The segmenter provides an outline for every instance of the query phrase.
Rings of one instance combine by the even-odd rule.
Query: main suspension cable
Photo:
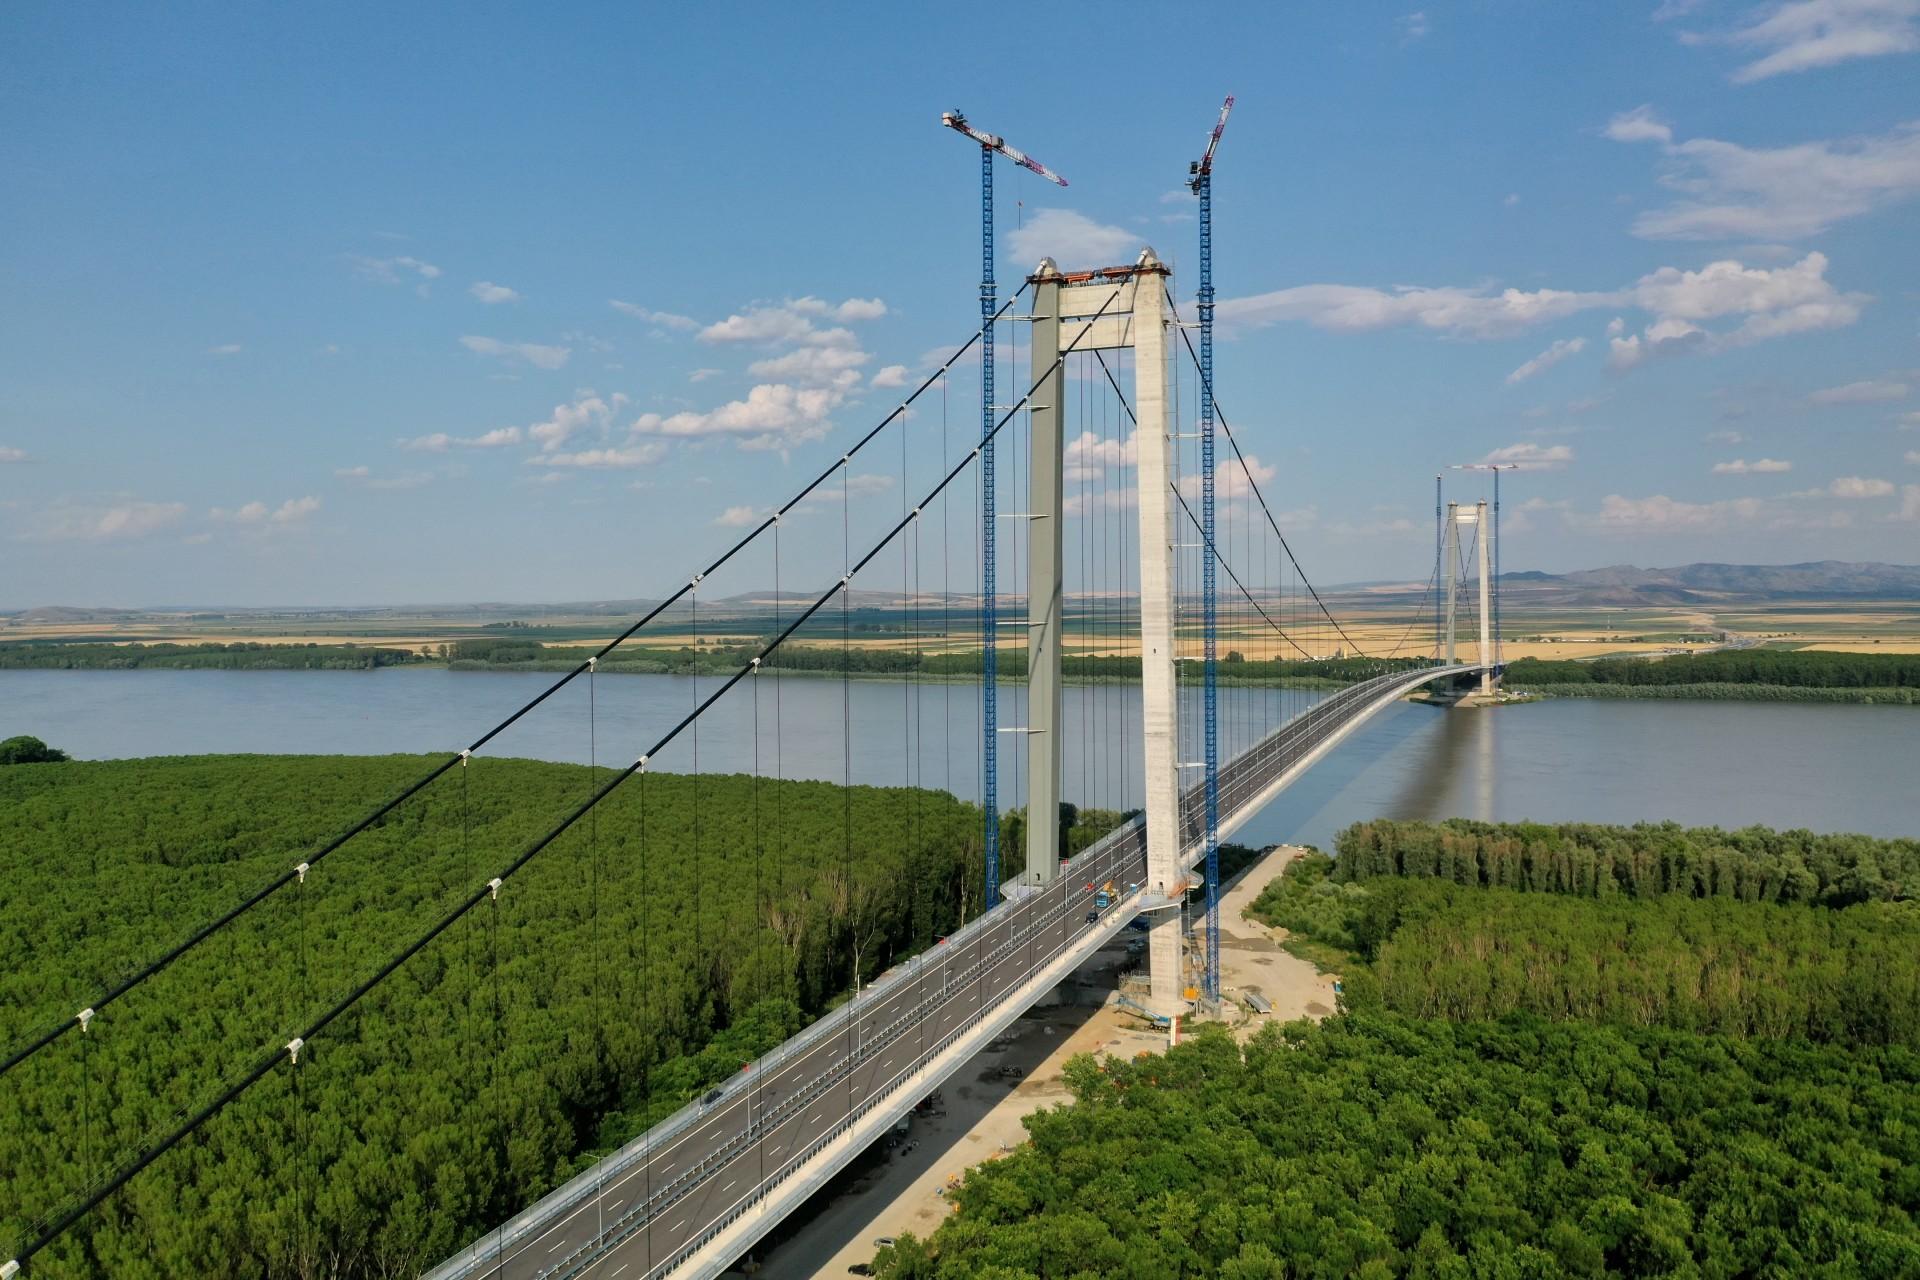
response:
[[[87,1006],[92,1013],[99,1012],[163,970],[272,895],[304,876],[306,872],[471,756],[554,694],[584,673],[694,590],[701,580],[718,571],[812,493],[894,421],[903,419],[911,405],[951,368],[981,337],[988,325],[983,325],[908,397],[865,434],[834,463],[699,573],[591,655],[458,753],[453,754],[317,850],[166,951],[108,989]],[[78,1017],[64,1019],[0,1061],[0,1077],[80,1025]],[[995,321],[1016,303],[1027,287],[1024,283],[988,323]]]
[[[1213,399],[1216,416],[1253,493],[1275,534],[1300,576],[1301,581],[1322,613],[1356,656],[1367,656],[1351,638],[1328,608],[1305,574],[1280,528],[1222,411],[1221,412],[1209,379],[1206,383],[1207,394]],[[1199,359],[1191,340],[1182,328],[1181,336],[1190,358],[1198,369]],[[1179,311],[1169,290],[1168,300],[1177,320]]]
[[[247,1072],[163,1138],[95,1187],[20,1251],[12,1261],[22,1266],[134,1177],[207,1123],[282,1062],[297,1054],[374,989],[469,912],[485,902],[496,902],[503,884],[632,776],[645,774],[648,761],[673,742],[703,714],[741,682],[758,672],[765,659],[840,593],[908,527],[973,462],[1038,391],[1040,382],[1061,365],[1119,296],[1117,289],[1070,344],[968,453],[947,471],[935,487],[806,609],[634,761],[592,792],[543,836],[533,842],[484,885],[480,886],[283,1046],[262,1057]],[[849,453],[836,466],[845,466]]]

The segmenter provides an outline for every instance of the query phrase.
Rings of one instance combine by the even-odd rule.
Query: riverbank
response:
[[[1593,699],[1741,701],[1783,703],[1834,703],[1860,705],[1920,705],[1920,689],[1900,687],[1878,688],[1846,688],[1714,683],[1642,685],[1590,683],[1578,684],[1524,684],[1509,682],[1503,686],[1509,693],[1538,698],[1582,698]]]

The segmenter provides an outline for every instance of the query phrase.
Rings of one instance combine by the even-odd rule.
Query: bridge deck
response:
[[[750,1066],[713,1101],[685,1108],[435,1269],[427,1280],[554,1280],[591,1273],[631,1280],[715,1276],[939,1083],[1136,915],[1146,894],[1144,826],[1137,819],[1073,858],[1061,875],[1040,889],[1013,887],[1002,905],[964,926],[940,945],[887,973],[859,996]],[[1283,725],[1220,770],[1220,828],[1223,836],[1247,820],[1369,717],[1422,684],[1480,670],[1459,664],[1384,675],[1339,691]],[[1182,796],[1182,829],[1188,867],[1200,860],[1205,804],[1198,784]],[[1109,881],[1140,887],[1122,895],[1090,926],[1085,920],[1093,895],[1085,886]]]

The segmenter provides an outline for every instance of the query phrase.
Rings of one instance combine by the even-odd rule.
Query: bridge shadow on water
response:
[[[1379,713],[1244,825],[1234,839],[1256,847],[1279,843],[1309,844],[1331,853],[1337,832],[1353,822],[1374,818],[1433,819],[1458,816],[1492,821],[1497,809],[1497,749],[1500,713],[1489,710],[1462,710],[1417,703],[1400,703]]]

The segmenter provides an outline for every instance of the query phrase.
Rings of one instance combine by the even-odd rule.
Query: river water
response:
[[[1723,702],[1559,700],[1475,712],[1402,703],[1379,714],[1235,836],[1256,845],[1288,840],[1330,847],[1333,834],[1350,822],[1373,817],[1683,822],[1920,836],[1920,708]],[[82,759],[216,753],[376,753],[458,751],[553,681],[552,675],[400,668],[368,672],[0,671],[0,738],[30,732]],[[653,757],[653,768],[700,770],[883,784],[918,783],[977,799],[980,775],[978,686],[784,676],[741,683],[690,729]],[[486,754],[625,765],[656,742],[721,682],[711,678],[622,675],[576,680],[487,746]],[[1113,808],[1139,803],[1138,687],[1106,684],[1064,690],[1066,798]],[[1222,690],[1222,754],[1265,731],[1318,696],[1298,691]],[[1022,804],[1027,746],[1024,686],[1008,685],[1000,698],[1000,802]],[[1197,700],[1189,695],[1183,723],[1198,726]],[[1201,757],[1197,737],[1182,748],[1183,761]]]

